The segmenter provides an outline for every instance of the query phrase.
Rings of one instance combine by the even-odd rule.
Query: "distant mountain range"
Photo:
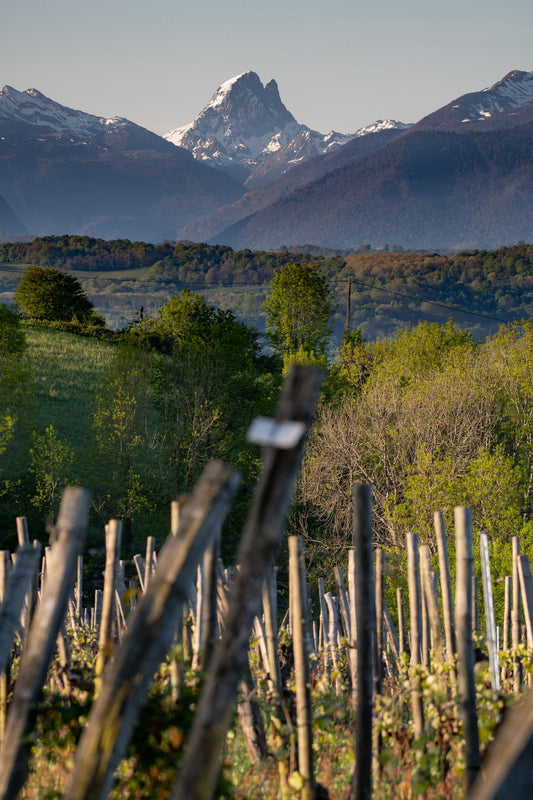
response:
[[[485,248],[533,240],[533,73],[516,70],[485,90],[461,96],[413,125],[384,120],[348,135],[322,134],[298,123],[282,102],[274,79],[264,86],[255,72],[247,72],[222,84],[196,120],[161,137],[122,118],[103,119],[62,106],[33,89],[21,92],[6,86],[0,93],[0,231],[5,235],[66,233],[85,233],[92,236],[155,241],[178,238],[225,244],[238,248],[265,249],[307,244],[339,248],[378,247],[395,244],[414,249],[452,249]]]
[[[65,107],[32,89],[21,93],[7,86],[0,91],[0,194],[17,222],[12,224],[0,206],[0,231],[4,233],[54,234],[77,233],[100,237],[155,241],[176,237],[177,229],[205,212],[237,199],[244,191],[241,184],[227,175],[195,160],[187,150],[174,146],[161,137],[123,118],[104,119]]]

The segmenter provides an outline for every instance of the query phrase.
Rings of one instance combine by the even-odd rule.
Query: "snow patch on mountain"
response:
[[[77,110],[66,107],[47,97],[39,91],[33,88],[21,92],[10,86],[4,86],[0,92],[0,118],[21,122],[47,129],[51,132],[80,137],[92,137],[98,132],[107,128],[124,128],[133,124],[120,117],[107,118],[99,117]]]
[[[390,119],[383,120],[378,120],[375,122],[358,130],[355,135],[358,136],[363,136],[385,130],[405,130],[412,126],[409,124]]]
[[[333,151],[355,137],[387,128],[408,127],[390,120],[379,121],[353,134],[343,134],[333,131],[323,134],[297,122],[281,101],[277,82],[272,80],[264,86],[255,72],[248,71],[225,81],[216,91],[210,101],[194,120],[165,134],[164,138],[176,145],[186,148],[198,159],[223,168],[237,167],[249,174],[263,164],[266,172],[270,163],[279,171],[281,161],[285,163],[287,169],[294,164],[318,155]]]

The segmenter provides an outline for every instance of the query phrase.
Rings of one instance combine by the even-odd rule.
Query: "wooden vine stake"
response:
[[[446,656],[448,660],[453,659],[456,652],[456,636],[449,562],[448,547],[444,519],[442,512],[435,512],[434,517],[434,526],[436,535],[439,561],[439,571],[443,614],[446,649]],[[456,676],[455,669],[451,669],[450,674],[452,684],[456,683]]]
[[[492,687],[493,691],[497,696],[501,687],[501,682],[497,641],[493,591],[491,575],[489,550],[488,535],[484,532],[480,532],[480,546],[482,573],[483,589],[485,608],[487,639],[487,643]]]
[[[410,627],[411,639],[411,652],[410,663],[413,674],[411,697],[413,716],[414,730],[416,738],[422,736],[424,729],[424,715],[420,682],[420,676],[416,667],[421,664],[422,656],[422,616],[421,612],[422,604],[420,584],[419,552],[418,547],[418,534],[409,532],[406,539],[407,547],[408,575]]]
[[[98,651],[95,668],[95,685],[96,693],[100,691],[101,678],[105,665],[111,654],[113,647],[113,638],[116,609],[116,601],[115,597],[117,581],[117,572],[120,555],[122,524],[119,520],[111,520],[106,526],[105,530],[106,544],[106,560],[104,574],[104,583],[101,620],[99,634]]]
[[[291,613],[296,693],[296,718],[298,737],[298,770],[303,781],[303,785],[300,796],[303,800],[312,800],[314,793],[313,751],[312,744],[312,715],[309,676],[309,653],[307,652],[305,631],[307,624],[307,606],[305,596],[305,580],[302,561],[303,557],[302,542],[300,537],[293,536],[289,538],[289,572]]]
[[[520,553],[520,541],[518,537],[512,537],[512,557],[513,561],[512,566],[512,648],[514,652],[513,659],[513,691],[518,694],[521,690],[522,678],[522,666],[520,658],[517,651],[521,641],[521,611],[520,588],[518,568],[518,560]]]
[[[322,379],[321,371],[308,366],[294,365],[286,380],[276,419],[255,421],[249,434],[252,441],[266,444],[263,467],[248,520],[244,530],[237,558],[240,568],[233,584],[224,633],[214,652],[209,673],[203,688],[186,751],[172,796],[173,800],[204,800],[211,796],[218,771],[223,741],[230,723],[240,678],[247,664],[249,639],[255,617],[260,611],[263,584],[272,567],[281,536],[303,450],[304,436],[308,429]]]
[[[476,702],[474,668],[474,652],[472,632],[472,604],[473,544],[471,510],[466,507],[456,507],[454,513],[456,541],[456,608],[459,700],[463,720],[465,744],[466,778],[467,788],[471,787],[480,769],[479,739]]]
[[[7,800],[16,797],[27,777],[31,743],[27,737],[32,727],[34,713],[46,677],[48,664],[53,654],[57,638],[75,582],[77,558],[82,549],[86,531],[89,505],[89,493],[83,489],[67,486],[63,496],[54,533],[54,539],[50,553],[50,563],[43,595],[34,615],[22,659],[13,698],[8,715],[3,746],[0,756],[2,771],[0,775],[0,799]]]
[[[374,563],[372,543],[372,497],[370,484],[354,484],[352,491],[353,513],[353,535],[355,554],[355,599],[357,626],[357,684],[355,746],[355,766],[352,781],[350,797],[354,800],[371,800],[372,792],[373,692],[375,638],[376,634],[376,619],[374,577]]]

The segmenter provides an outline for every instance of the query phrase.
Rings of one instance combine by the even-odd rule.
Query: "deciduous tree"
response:
[[[285,265],[276,271],[270,285],[271,291],[264,304],[266,315],[268,335],[273,346],[286,360],[294,360],[295,354],[300,353],[319,360],[326,355],[331,331],[331,321],[335,308],[332,294],[326,279],[316,265],[293,262]]]
[[[81,322],[95,321],[100,319],[93,313],[93,306],[78,280],[67,272],[51,267],[30,266],[24,274],[17,288],[15,295],[15,301],[29,317],[39,320],[48,320],[70,321],[74,318]]]

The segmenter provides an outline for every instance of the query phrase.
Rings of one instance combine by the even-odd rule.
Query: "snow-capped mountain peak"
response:
[[[465,94],[429,115],[418,123],[418,128],[434,128],[459,131],[474,127],[492,130],[513,127],[533,120],[533,73],[514,69],[496,83],[480,91]]]
[[[384,120],[378,120],[371,124],[357,130],[355,135],[358,137],[386,130],[405,130],[412,126],[409,124],[390,119],[386,119]]]
[[[189,149],[196,158],[239,175],[243,178],[252,173],[259,165],[275,157],[278,170],[281,154],[287,149],[287,167],[303,159],[326,152],[345,143],[353,137],[331,132],[325,135],[312,130],[297,121],[281,100],[277,83],[274,79],[263,85],[258,75],[252,71],[247,71],[226,81],[219,86],[209,102],[192,122],[167,133],[164,138],[175,144]]]
[[[80,136],[94,136],[95,132],[109,126],[118,127],[124,127],[131,123],[124,119],[119,117],[108,119],[96,116],[64,106],[50,99],[36,89],[31,88],[21,92],[9,86],[4,86],[0,93],[0,117],[15,122],[22,122],[49,130],[50,132]]]

